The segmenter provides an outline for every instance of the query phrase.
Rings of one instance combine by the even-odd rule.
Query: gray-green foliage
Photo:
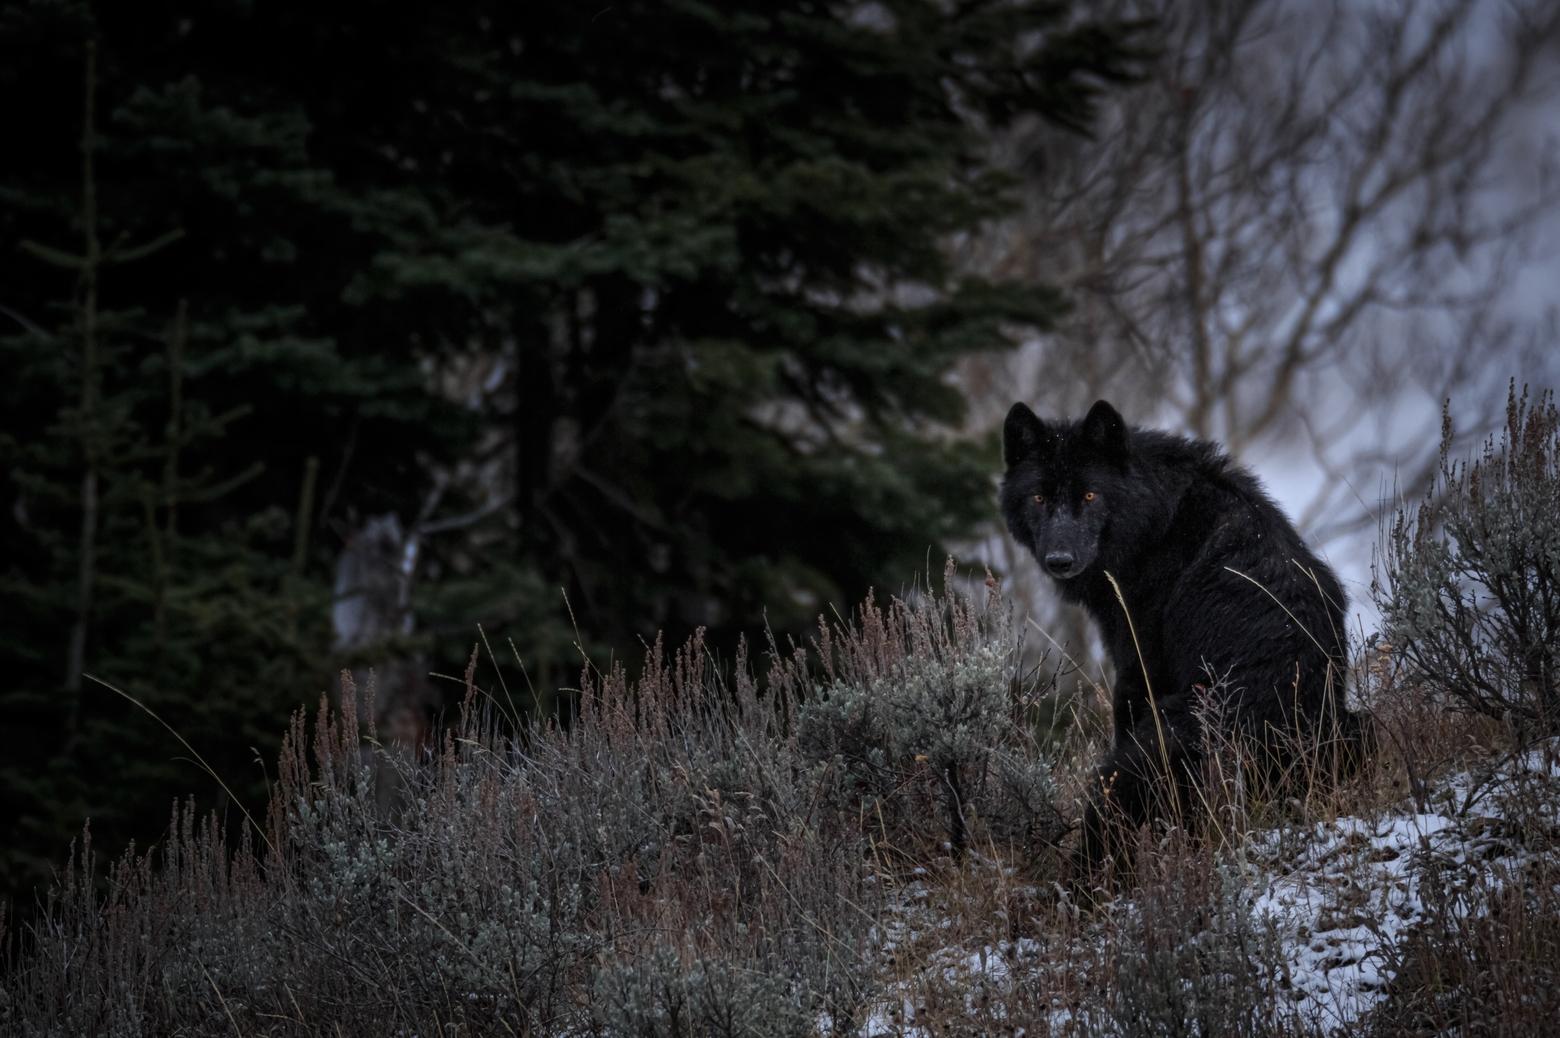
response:
[[[1506,424],[1474,459],[1452,460],[1450,420],[1444,423],[1441,475],[1423,504],[1398,509],[1386,534],[1373,588],[1390,645],[1407,661],[1419,686],[1446,701],[1489,716],[1550,727],[1560,723],[1560,415],[1549,392],[1531,402],[1513,386],[1509,394]]]
[[[699,638],[667,661],[656,647],[637,681],[618,670],[584,675],[579,713],[568,728],[537,723],[517,739],[468,716],[430,760],[364,748],[349,682],[310,740],[299,718],[282,749],[263,853],[228,854],[216,823],[197,833],[183,817],[155,854],[115,868],[103,902],[90,867],[74,868],[28,953],[5,977],[0,1023],[26,1034],[268,1033],[287,1021],[339,1021],[341,1034],[414,1033],[811,1034],[823,1015],[847,1028],[877,993],[871,950],[891,892],[880,867],[885,822],[897,852],[923,858],[946,838],[937,822],[954,818],[980,836],[1022,847],[1049,806],[1049,775],[1013,693],[1016,650],[1003,611],[952,593],[867,609],[823,634],[824,670],[802,655],[776,660],[762,693],[740,659],[733,680],[721,676]],[[373,756],[396,771],[402,802],[388,808],[379,801]],[[796,699],[820,685],[830,692],[799,708]]]
[[[936,769],[982,759],[995,747],[1008,723],[1010,655],[1005,646],[982,644],[955,658],[906,659],[902,667],[863,686],[837,680],[800,711],[800,739],[805,750],[823,759],[835,755],[880,766],[922,758]]]
[[[764,969],[715,957],[698,957],[686,962],[668,947],[659,947],[638,960],[615,960],[598,973],[591,1001],[593,1032],[605,1038],[745,1038],[756,1035],[802,1038],[817,1034],[816,1015],[784,979],[782,963],[768,963]]]
[[[797,745],[804,756],[824,766],[828,787],[841,805],[880,820],[888,828],[914,831],[939,815],[949,843],[962,850],[972,821],[982,819],[988,836],[1025,845],[1057,820],[1050,762],[1040,750],[1027,725],[1017,681],[1018,645],[1004,613],[952,595],[945,601],[894,602],[885,613],[868,604],[860,620],[867,646],[854,645],[853,660],[872,661],[877,643],[897,646],[890,662],[842,669],[797,711]]]
[[[980,805],[982,819],[989,835],[1001,842],[1030,848],[1038,841],[1054,841],[1065,827],[1065,820],[1057,805],[1059,792],[1055,783],[1053,762],[1036,744],[1032,735],[1026,732],[1011,745],[993,751]]]
[[[594,945],[582,914],[593,906],[587,881],[590,865],[580,841],[544,848],[545,826],[532,810],[535,775],[487,752],[448,762],[435,784],[407,775],[423,795],[391,823],[377,805],[371,773],[346,758],[335,781],[318,784],[296,799],[286,819],[296,878],[293,890],[263,913],[271,940],[227,951],[251,961],[270,959],[254,984],[291,984],[301,1005],[322,1014],[337,1000],[356,1005],[363,1022],[440,1019],[445,1027],[486,1029],[530,1025],[562,1010],[557,1001],[567,975]],[[246,990],[241,984],[229,998],[242,998]]]
[[[1271,927],[1252,913],[1246,886],[1232,867],[1212,870],[1212,885],[1198,890],[1178,875],[1143,889],[1125,908],[1115,943],[1118,953],[1110,1016],[1100,1033],[1125,1038],[1219,1038],[1273,1034],[1279,1008],[1279,944]]]

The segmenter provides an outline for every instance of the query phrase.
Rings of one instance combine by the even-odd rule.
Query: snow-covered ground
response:
[[[1544,749],[1502,759],[1428,783],[1419,796],[1368,816],[1343,816],[1302,828],[1288,827],[1254,833],[1235,862],[1254,921],[1277,942],[1278,954],[1270,973],[1296,1017],[1329,1034],[1354,1034],[1364,1015],[1387,999],[1400,944],[1426,917],[1426,882],[1490,890],[1521,875],[1534,854],[1516,817],[1532,821],[1535,811],[1560,828],[1560,743]],[[858,1032],[866,1038],[931,1035],[935,1019],[948,1017],[947,993],[958,992],[968,1010],[989,1020],[1007,1018],[1003,1008],[1021,992],[1029,1011],[1016,1014],[1034,1020],[1034,1006],[1050,1004],[1047,1030],[1063,1034],[1076,1022],[1078,995],[1047,997],[1044,990],[1058,975],[1077,971],[1077,965],[1058,963],[1058,941],[953,938],[979,930],[960,917],[959,904],[919,877],[900,889],[896,907],[879,931],[878,953],[892,980]],[[1046,903],[1045,895],[998,868],[999,877],[1033,905]],[[1133,907],[1124,899],[1097,912],[1099,926]],[[1098,944],[1085,915],[1072,940]],[[928,1014],[928,992],[941,991],[942,1006]]]
[[[1551,750],[1532,751],[1478,772],[1464,772],[1437,783],[1425,798],[1425,811],[1409,805],[1374,820],[1346,816],[1314,827],[1296,844],[1295,834],[1267,834],[1251,847],[1257,865],[1254,913],[1273,922],[1280,934],[1292,997],[1303,1015],[1343,1034],[1386,997],[1393,949],[1426,916],[1422,888],[1427,866],[1435,866],[1438,881],[1467,887],[1477,881],[1489,888],[1519,874],[1530,853],[1516,827],[1507,821],[1514,797],[1539,795],[1552,817],[1560,817],[1560,762]]]

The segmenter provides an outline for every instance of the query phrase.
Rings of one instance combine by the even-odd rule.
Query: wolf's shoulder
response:
[[[1174,496],[1177,526],[1191,525],[1207,538],[1217,529],[1232,524],[1247,527],[1255,526],[1289,534],[1291,525],[1260,479],[1216,442],[1150,429],[1132,430],[1132,454],[1148,481]]]
[[[1255,483],[1255,477],[1233,460],[1226,450],[1218,443],[1149,428],[1133,428],[1130,433],[1131,455],[1150,473],[1177,475],[1184,479],[1196,479],[1214,482],[1230,481]]]

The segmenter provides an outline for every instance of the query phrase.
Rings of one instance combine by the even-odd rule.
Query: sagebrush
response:
[[[1451,457],[1452,431],[1449,414],[1444,418],[1440,476],[1422,504],[1399,507],[1385,532],[1373,587],[1388,641],[1412,669],[1412,680],[1428,694],[1451,706],[1546,731],[1560,727],[1560,415],[1550,391],[1533,398],[1510,387],[1504,427],[1470,460]]]
[[[824,626],[813,651],[772,649],[762,684],[745,656],[722,669],[697,637],[673,655],[653,646],[641,675],[586,669],[572,723],[497,724],[507,698],[486,695],[470,673],[466,711],[429,756],[365,747],[353,680],[344,676],[340,702],[322,706],[312,726],[295,717],[284,746],[268,816],[230,854],[218,823],[179,809],[162,845],[101,870],[84,841],[4,981],[0,1020],[17,1033],[119,1035],[237,1033],[430,1034],[532,1033],[709,1035],[808,1032],[822,1016],[845,1030],[874,996],[873,930],[900,874],[969,841],[1023,855],[1035,849],[1036,819],[1060,816],[1049,796],[1049,764],[1024,726],[1016,639],[1002,604],[952,592],[864,607],[850,622]],[[384,807],[380,769],[395,769],[398,803]]]

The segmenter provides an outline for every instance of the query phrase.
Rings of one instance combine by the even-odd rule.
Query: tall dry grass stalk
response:
[[[1498,725],[1475,728],[1432,709],[1401,682],[1389,651],[1372,649],[1350,678],[1379,730],[1374,762],[1340,785],[1323,772],[1336,757],[1321,743],[1295,745],[1286,795],[1257,802],[1246,789],[1241,745],[1210,735],[1194,818],[1135,832],[1137,884],[1123,897],[1087,908],[1068,895],[1058,861],[1101,733],[1086,723],[1053,732],[1055,675],[1023,668],[1017,627],[992,587],[943,586],[821,624],[815,643],[717,665],[700,636],[673,652],[656,642],[639,673],[585,668],[570,724],[536,718],[517,729],[471,666],[464,709],[427,753],[374,744],[359,722],[358,686],[344,674],[338,699],[291,721],[263,825],[240,827],[230,847],[221,821],[177,806],[165,839],[105,867],[85,834],[34,923],[9,939],[0,987],[0,1032],[28,1035],[313,1034],[807,1035],[834,1034],[1300,1035],[1324,1033],[1326,1022],[1296,1012],[1271,925],[1252,911],[1256,869],[1277,866],[1312,826],[1343,814],[1377,816],[1427,798],[1440,776],[1501,746]],[[1478,1022],[1426,994],[1451,989],[1501,1005],[1506,1020],[1537,1020],[1547,1003],[1529,997],[1554,957],[1555,875],[1537,873],[1479,889],[1431,889],[1433,925],[1397,953],[1398,999],[1370,1020],[1380,1035]],[[1560,848],[1560,835],[1536,793],[1531,811],[1512,814],[1532,848]],[[382,797],[385,770],[395,777],[392,803]]]

